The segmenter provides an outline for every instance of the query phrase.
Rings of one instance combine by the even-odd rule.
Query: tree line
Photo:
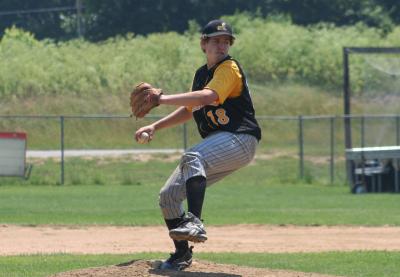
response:
[[[129,33],[144,35],[151,33],[173,31],[181,33],[187,30],[194,21],[200,26],[212,19],[237,13],[246,13],[255,17],[271,17],[290,21],[294,24],[300,25],[331,24],[335,26],[353,25],[359,23],[382,30],[382,35],[389,32],[400,23],[400,4],[398,0],[38,0],[34,1],[26,0],[0,0],[0,35],[4,34],[4,29],[14,26],[33,33],[39,39],[48,38],[56,40],[66,40],[77,37],[77,29],[87,40],[98,41],[119,35],[123,36]],[[78,13],[78,7],[82,7],[82,13]]]

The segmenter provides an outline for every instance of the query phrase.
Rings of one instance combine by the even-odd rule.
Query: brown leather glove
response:
[[[153,88],[149,83],[141,82],[135,87],[130,96],[130,103],[132,114],[137,118],[143,118],[147,114],[155,107],[159,105],[160,96],[163,94],[162,90],[157,88]]]

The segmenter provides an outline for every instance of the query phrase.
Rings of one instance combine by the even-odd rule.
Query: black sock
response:
[[[202,176],[194,176],[186,181],[186,192],[188,207],[188,211],[200,219],[201,217],[202,208],[204,200],[205,193],[206,187],[206,178]]]
[[[178,227],[178,224],[182,221],[182,217],[178,218],[172,219],[164,219],[169,230],[173,229]],[[181,241],[173,240],[175,247],[177,251],[185,251],[189,248],[188,241]]]

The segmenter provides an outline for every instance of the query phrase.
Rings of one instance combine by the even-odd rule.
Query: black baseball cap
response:
[[[203,29],[202,32],[202,38],[212,37],[220,35],[227,35],[231,37],[232,39],[236,39],[235,38],[233,34],[232,28],[229,24],[222,20],[217,19],[219,20],[213,20],[206,24]]]

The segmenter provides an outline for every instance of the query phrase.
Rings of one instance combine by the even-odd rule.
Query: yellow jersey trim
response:
[[[212,80],[204,87],[214,91],[218,94],[219,98],[219,104],[223,104],[227,98],[234,98],[240,96],[243,88],[242,77],[238,66],[235,61],[230,60],[226,60],[216,68]]]

